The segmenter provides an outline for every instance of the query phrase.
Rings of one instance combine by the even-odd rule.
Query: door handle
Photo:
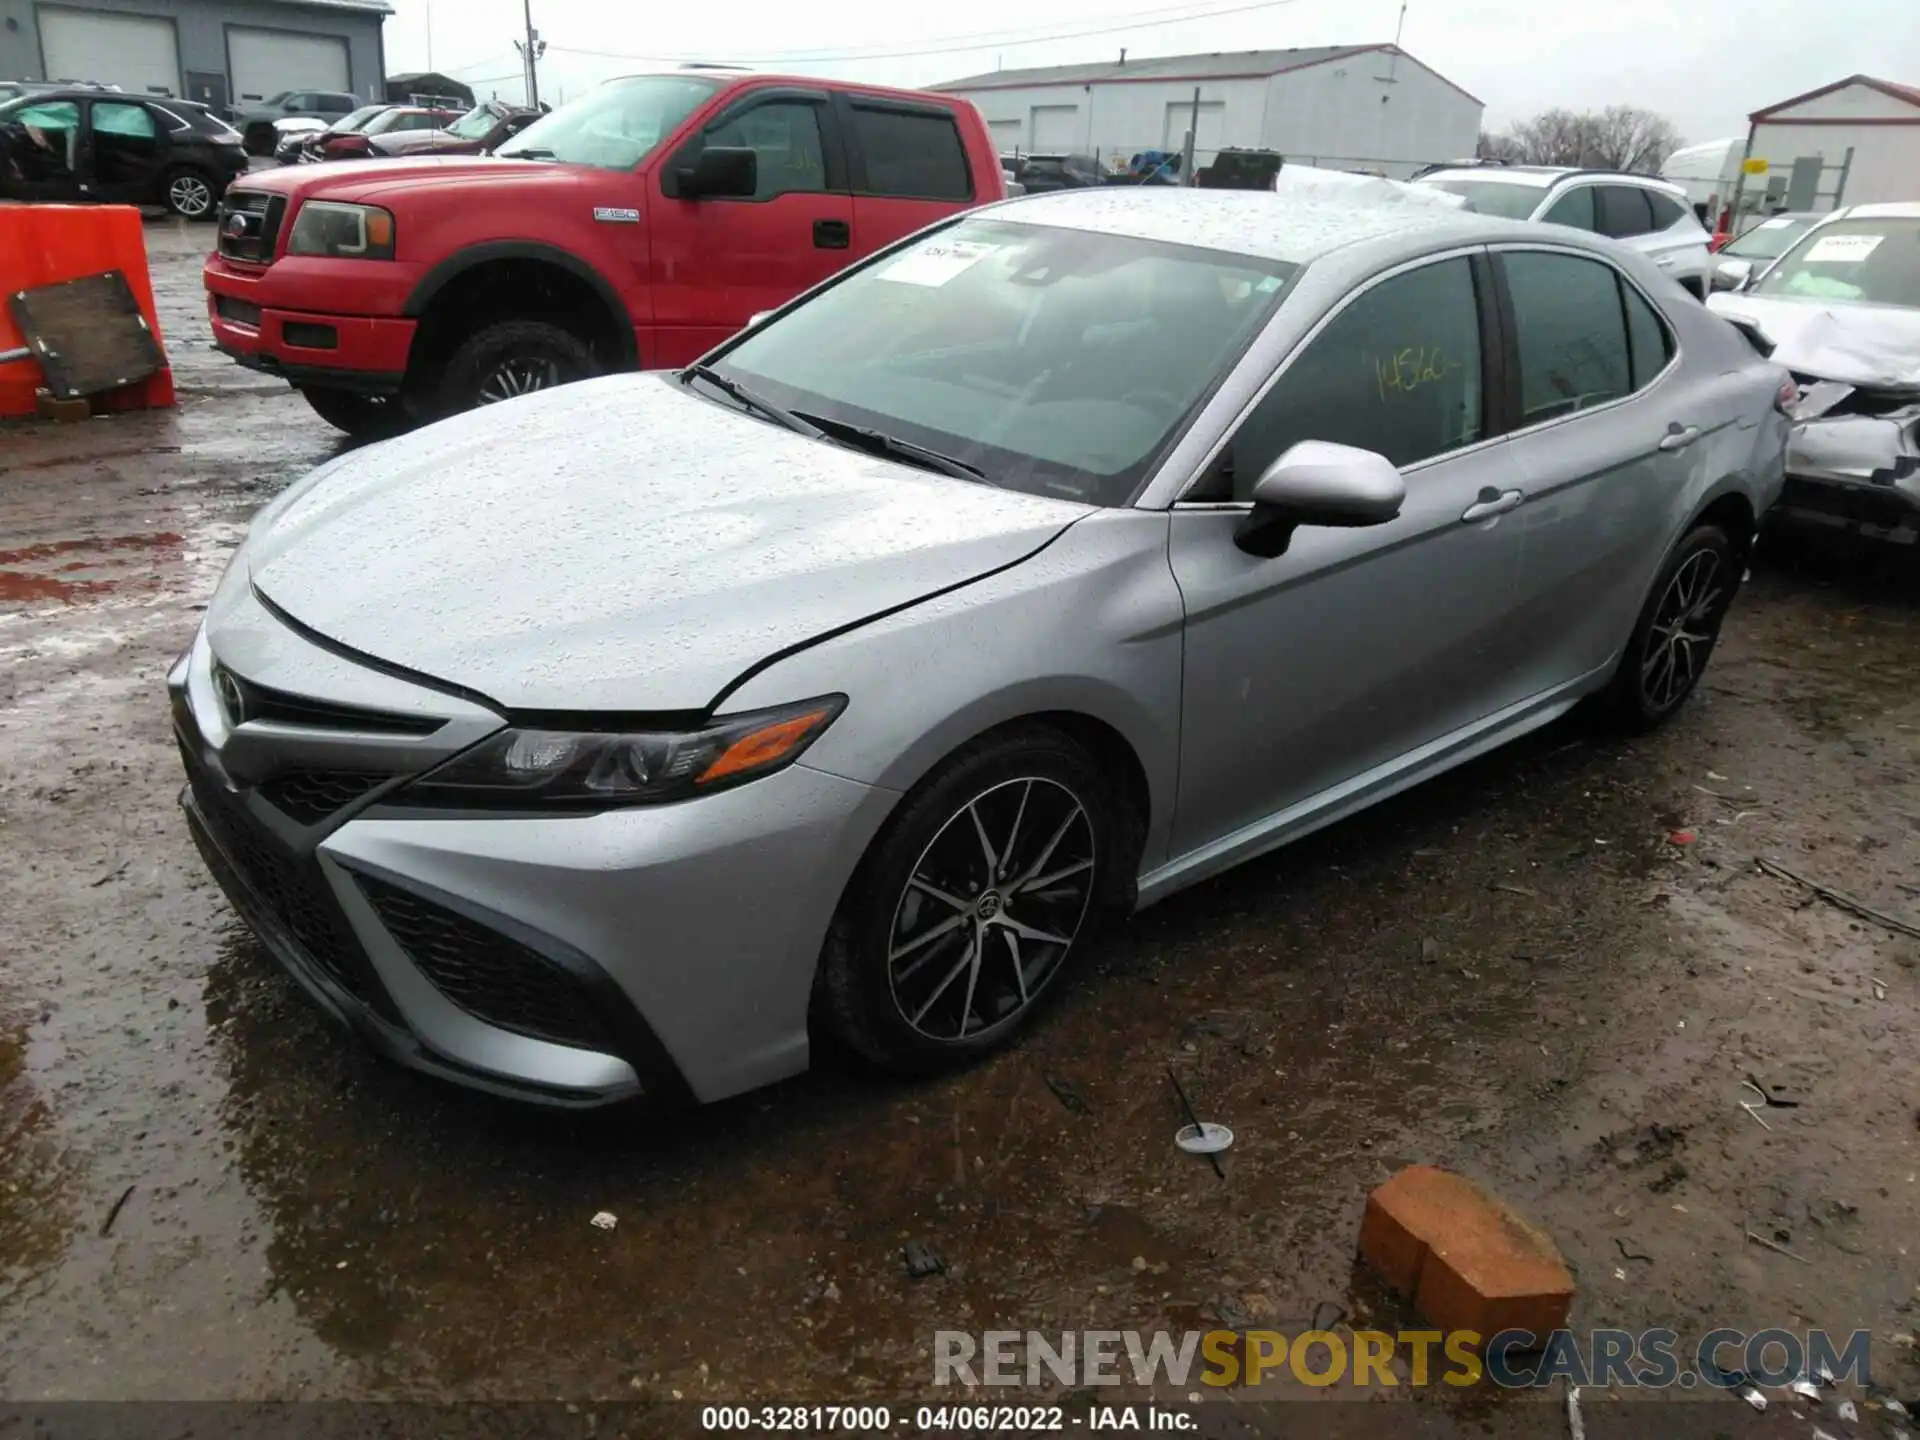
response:
[[[1665,255],[1656,257],[1656,264],[1661,267],[1665,268],[1669,268],[1677,262],[1677,257],[1669,255]]]
[[[813,241],[816,248],[831,249],[845,249],[850,247],[850,227],[847,221],[823,219],[813,222]]]
[[[1668,433],[1658,442],[1658,448],[1665,452],[1675,452],[1685,449],[1699,439],[1702,433],[1698,426],[1682,426],[1675,422],[1670,425]]]
[[[1523,492],[1517,489],[1497,492],[1488,487],[1480,492],[1481,498],[1463,513],[1462,520],[1471,523],[1501,515],[1518,507],[1525,498]]]

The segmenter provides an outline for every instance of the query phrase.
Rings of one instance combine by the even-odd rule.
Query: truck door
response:
[[[654,322],[652,344],[642,361],[649,369],[685,365],[744,326],[754,313],[776,307],[840,269],[853,257],[854,206],[832,105],[825,89],[781,87],[747,91],[677,151],[660,170],[660,198],[650,214],[650,275]],[[757,185],[753,196],[682,198],[676,176],[709,146],[750,148],[756,156]]]

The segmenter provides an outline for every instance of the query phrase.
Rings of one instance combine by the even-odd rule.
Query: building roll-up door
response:
[[[989,121],[989,129],[997,153],[1004,155],[1012,153],[1021,146],[1021,122],[1017,119]]]
[[[170,19],[113,14],[41,5],[37,13],[46,78],[53,80],[116,85],[128,93],[178,95],[182,86],[174,26]]]
[[[1059,154],[1072,153],[1078,146],[1081,138],[1076,105],[1060,106],[1033,106],[1031,112],[1031,138],[1027,148],[1035,154]]]
[[[351,91],[347,44],[344,38],[230,26],[227,30],[228,59],[236,103],[244,107],[285,91]]]

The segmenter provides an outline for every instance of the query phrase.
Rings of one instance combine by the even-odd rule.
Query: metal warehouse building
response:
[[[983,113],[1002,152],[1097,154],[1110,164],[1147,149],[1178,151],[1195,116],[1194,90],[1200,91],[1195,141],[1196,165],[1204,165],[1221,147],[1269,148],[1296,162],[1404,178],[1421,164],[1475,154],[1483,102],[1394,45],[1380,44],[1188,55],[1112,62],[990,72],[932,87],[971,99]]]
[[[286,90],[344,91],[376,99],[382,95],[385,64],[382,25],[391,8],[386,0],[97,0],[41,4],[41,0],[0,0],[0,79],[41,79],[98,82],[132,92],[183,96],[219,107],[249,104]]]
[[[1762,185],[1770,201],[1776,199],[1790,209],[1828,209],[1833,205],[1912,200],[1920,196],[1920,88],[1862,75],[1855,75],[1752,113],[1747,152],[1754,160],[1768,162],[1764,179],[1747,183],[1749,192]]]

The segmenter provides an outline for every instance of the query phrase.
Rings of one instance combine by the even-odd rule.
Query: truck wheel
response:
[[[345,390],[308,386],[300,391],[318,415],[329,424],[358,440],[383,439],[401,433],[410,427],[411,419],[399,397],[368,395]]]
[[[170,212],[189,220],[207,220],[213,218],[218,208],[219,190],[215,183],[205,174],[197,169],[182,167],[167,172],[164,183],[165,202]]]
[[[444,410],[451,413],[500,402],[586,378],[600,372],[590,349],[574,333],[542,321],[507,320],[484,327],[463,342],[447,365],[441,393]]]

